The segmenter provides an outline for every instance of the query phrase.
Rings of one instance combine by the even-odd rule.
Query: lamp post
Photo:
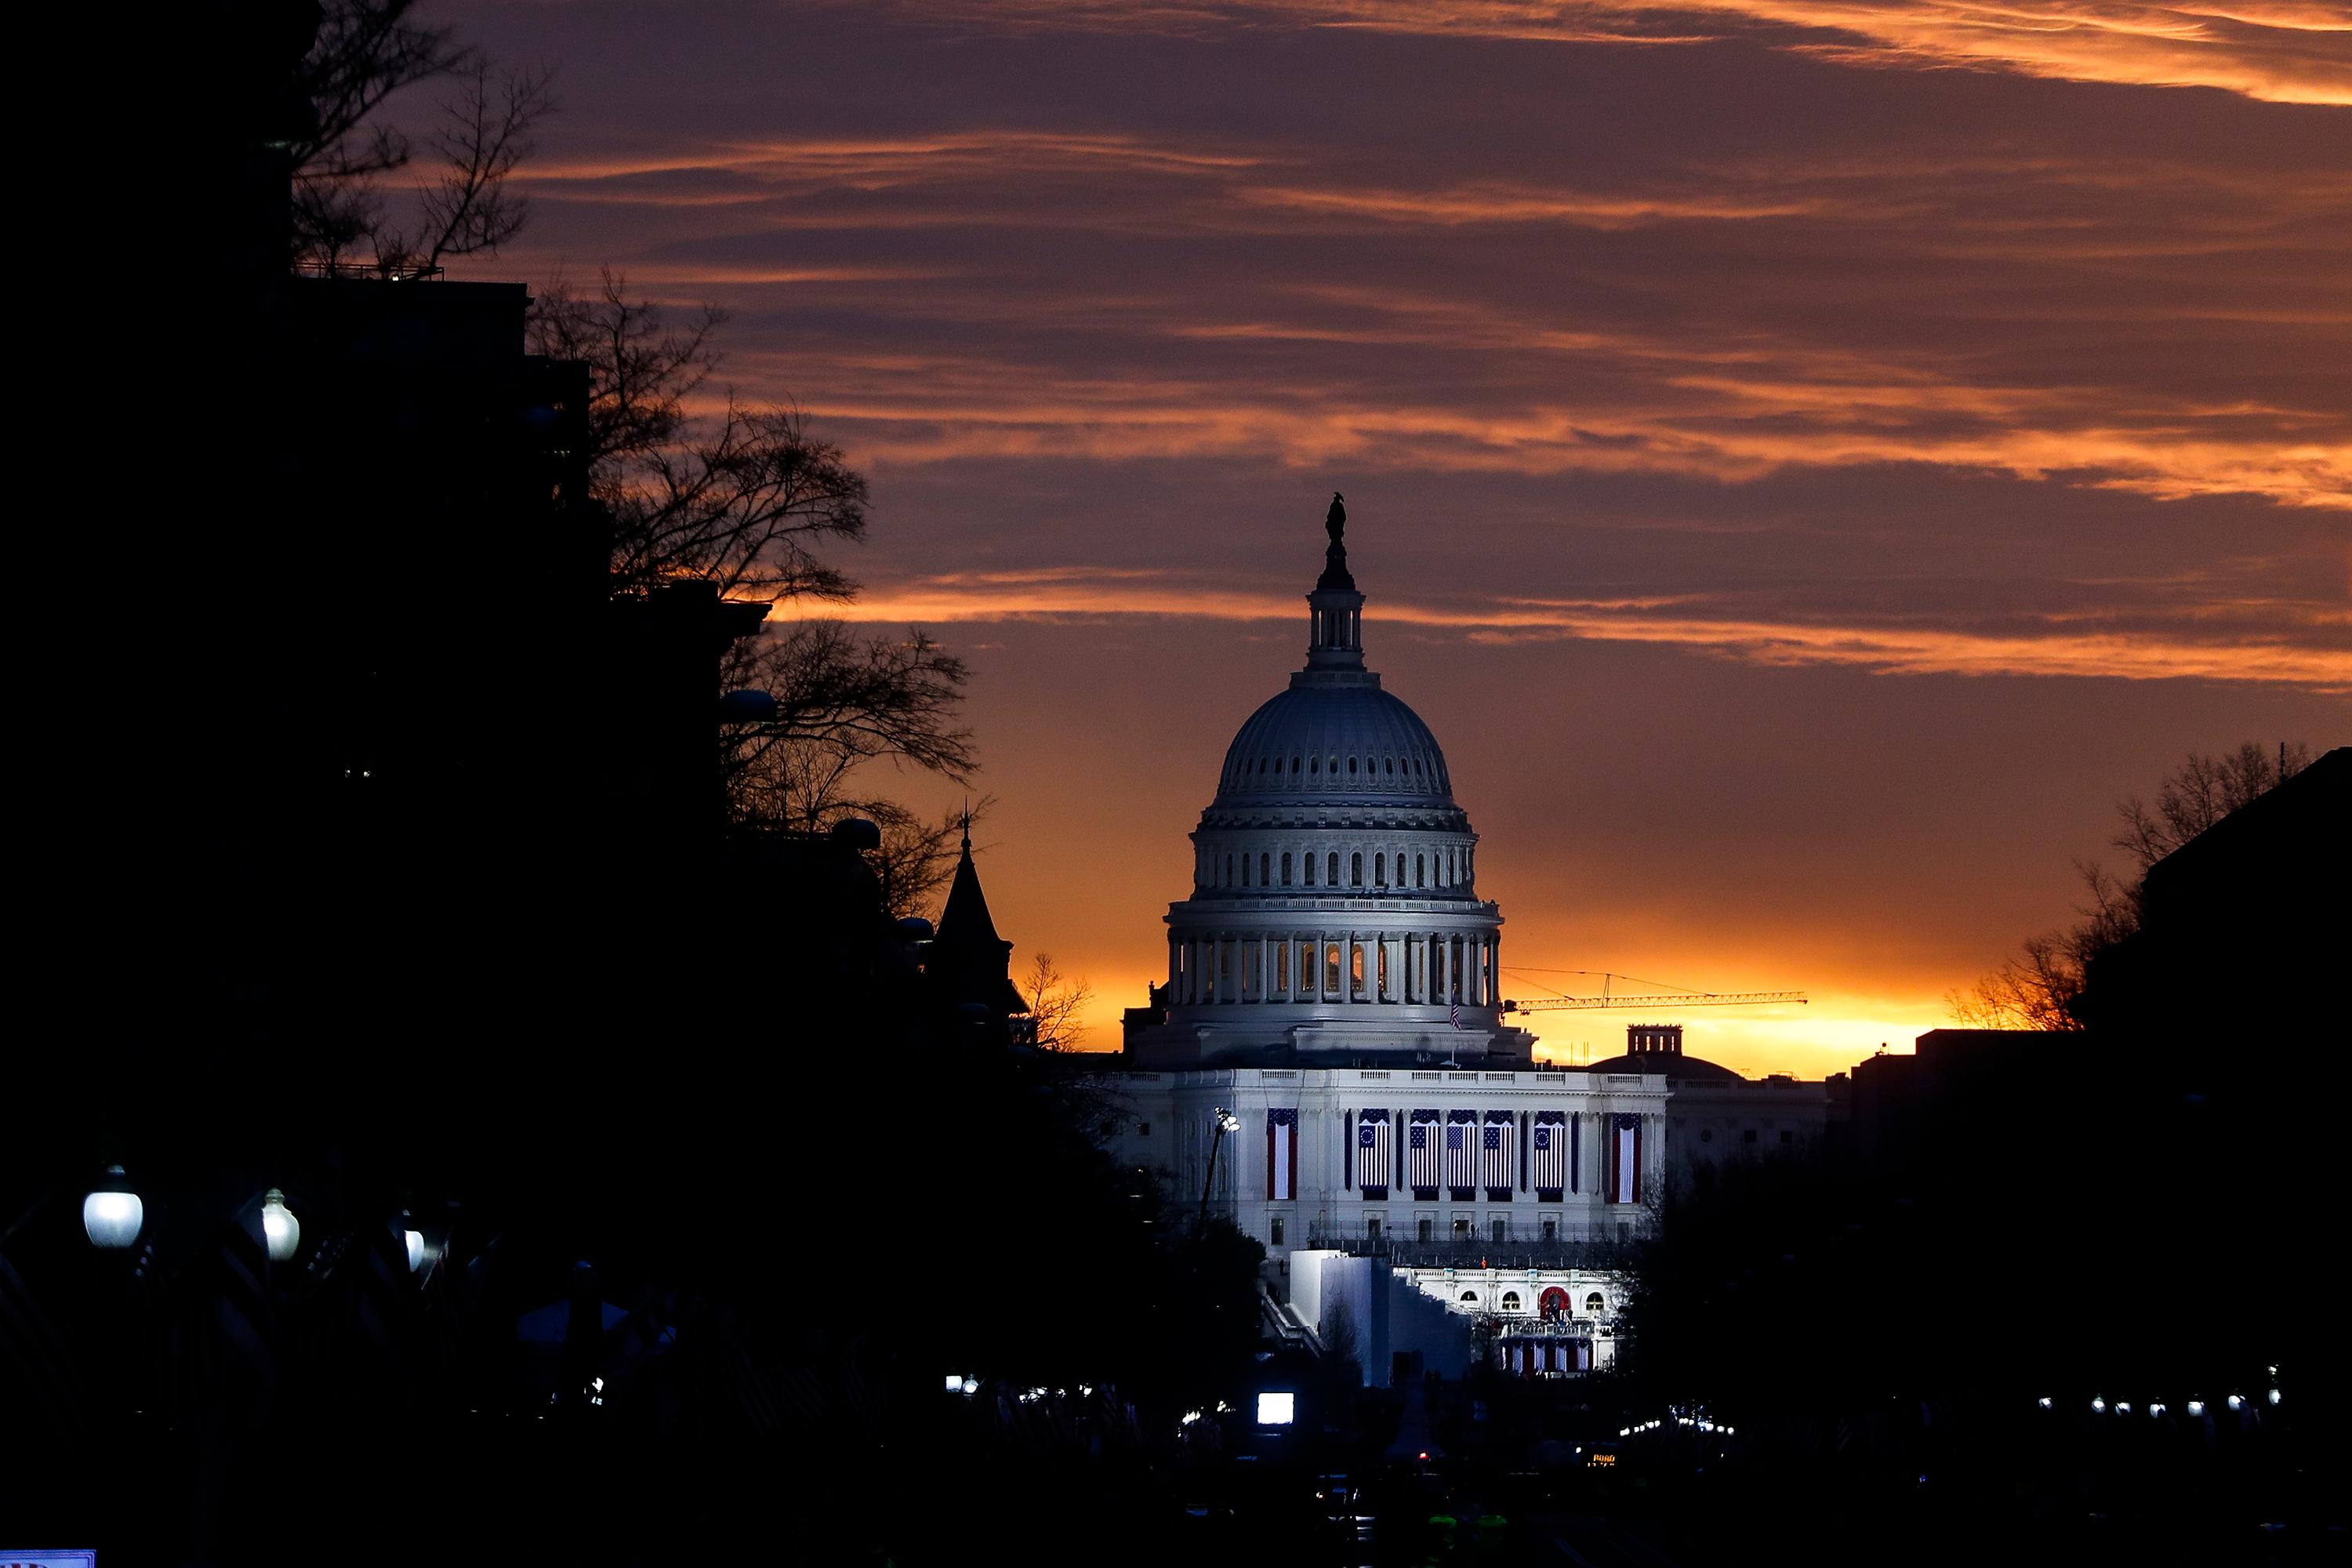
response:
[[[1201,1234],[1205,1235],[1210,1196],[1213,1184],[1218,1151],[1224,1133],[1240,1131],[1241,1123],[1239,1118],[1221,1106],[1213,1110],[1214,1126],[1212,1145],[1201,1203],[1199,1230]]]

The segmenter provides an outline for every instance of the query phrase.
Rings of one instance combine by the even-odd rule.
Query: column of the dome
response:
[[[1338,981],[1339,1001],[1341,1005],[1353,1005],[1353,972],[1355,962],[1355,934],[1352,930],[1341,931]]]

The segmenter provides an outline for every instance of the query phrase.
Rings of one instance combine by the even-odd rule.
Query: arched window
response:
[[[1385,854],[1376,854],[1374,870],[1374,886],[1386,886]]]
[[[1348,760],[1348,770],[1350,774],[1356,773],[1358,770],[1357,760],[1352,754]]]
[[[1350,886],[1363,886],[1363,865],[1360,852],[1356,852],[1350,855]]]
[[[1319,766],[1318,760],[1313,759],[1309,759],[1309,773],[1317,772]]]
[[[1230,887],[1234,884],[1234,855],[1228,851],[1224,857],[1223,886]]]
[[[1323,988],[1327,994],[1337,995],[1341,992],[1341,946],[1337,943],[1326,943],[1325,948],[1326,984]]]
[[[1396,764],[1393,757],[1383,758],[1383,770],[1386,774],[1392,775],[1396,773]]]
[[[1259,859],[1258,882],[1261,887],[1269,885],[1268,875],[1270,865],[1269,854],[1262,853]]]
[[[1425,886],[1425,857],[1417,853],[1414,858],[1414,870],[1413,884],[1416,888]]]
[[[1336,752],[1328,755],[1326,761],[1327,771],[1332,772],[1336,776],[1339,770],[1339,762]]]
[[[1461,1302],[1475,1304],[1479,1300],[1478,1293],[1475,1290],[1465,1290],[1461,1293],[1460,1299]]]
[[[1315,865],[1313,858],[1311,854],[1304,856],[1304,885],[1310,887],[1315,886]]]
[[[1337,852],[1332,852],[1328,856],[1327,869],[1327,885],[1337,887],[1339,882],[1339,858]]]
[[[1286,887],[1292,885],[1293,868],[1293,858],[1291,852],[1285,852],[1281,858],[1281,884]]]
[[[1504,1312],[1518,1312],[1521,1309],[1521,1299],[1517,1291],[1506,1291],[1500,1300],[1500,1308]]]
[[[1250,885],[1250,861],[1245,852],[1241,858],[1241,872],[1240,886],[1246,887]]]
[[[1603,1295],[1598,1291],[1588,1293],[1584,1304],[1587,1316],[1599,1317],[1603,1313],[1605,1304]]]

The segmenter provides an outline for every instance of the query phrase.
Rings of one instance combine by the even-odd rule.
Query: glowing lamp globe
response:
[[[410,1272],[415,1273],[420,1270],[425,1258],[425,1238],[420,1231],[404,1227],[403,1233],[404,1241],[406,1260]]]
[[[138,1194],[128,1189],[124,1170],[120,1164],[110,1166],[105,1182],[86,1196],[83,1210],[84,1227],[93,1246],[102,1249],[126,1249],[134,1244],[143,1224],[143,1203]]]
[[[300,1230],[299,1219],[287,1208],[282,1190],[272,1188],[266,1193],[260,1215],[268,1257],[274,1262],[287,1262],[294,1257],[299,1247]]]

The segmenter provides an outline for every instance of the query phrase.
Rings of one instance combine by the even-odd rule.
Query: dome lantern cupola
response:
[[[1309,669],[1364,670],[1360,629],[1364,595],[1358,591],[1348,567],[1344,539],[1346,514],[1341,496],[1336,491],[1325,521],[1329,539],[1324,570],[1307,601],[1310,607]]]

